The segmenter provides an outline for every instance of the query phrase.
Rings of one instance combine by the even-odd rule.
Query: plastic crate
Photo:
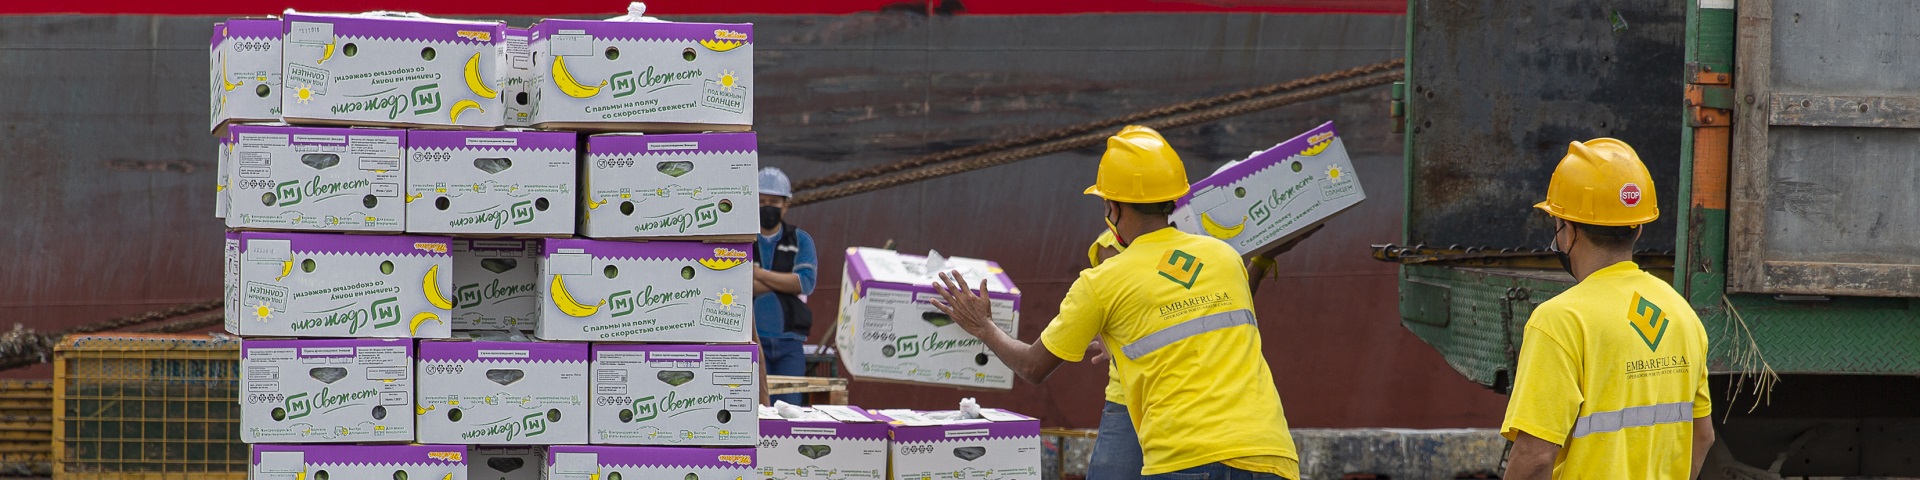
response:
[[[48,475],[51,471],[53,418],[52,382],[47,380],[0,380],[0,477],[15,476]]]
[[[239,340],[196,335],[99,334],[69,336],[55,346],[53,472],[56,478],[80,480],[241,480],[246,474],[249,448],[239,441]]]

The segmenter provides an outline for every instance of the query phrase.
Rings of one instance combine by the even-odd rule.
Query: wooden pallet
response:
[[[841,378],[811,377],[804,377],[767,375],[768,393],[773,395],[799,393],[803,394],[822,393],[828,394],[829,399],[827,404],[840,405],[847,405],[849,401],[847,388],[848,380]]]

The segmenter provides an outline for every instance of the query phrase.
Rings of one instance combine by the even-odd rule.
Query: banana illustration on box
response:
[[[464,99],[456,102],[450,110],[449,123],[458,124],[460,115],[465,111],[469,109],[475,110],[481,113],[485,113],[485,110],[481,108],[478,102],[470,99]]]
[[[481,78],[479,71],[480,65],[480,53],[475,53],[467,62],[465,68],[465,82],[471,91],[483,98],[490,99],[496,98],[499,93]]]
[[[588,98],[597,95],[607,82],[603,80],[595,85],[582,85],[567,70],[564,56],[554,56],[551,62],[551,77],[555,85],[566,95],[576,98]]]
[[[602,299],[598,303],[590,305],[582,304],[575,300],[572,294],[567,291],[562,275],[554,274],[550,287],[550,296],[554,304],[565,314],[575,317],[589,317],[597,313],[600,307],[605,305],[606,301]]]
[[[316,61],[316,65],[324,64],[326,60],[331,59],[336,49],[337,39],[324,43],[323,48],[323,52],[319,59]]]

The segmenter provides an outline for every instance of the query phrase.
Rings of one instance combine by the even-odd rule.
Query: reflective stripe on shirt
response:
[[[1577,419],[1571,437],[1578,438],[1593,434],[1619,431],[1627,428],[1652,426],[1671,423],[1692,422],[1693,402],[1677,402],[1671,403],[1633,407],[1620,410],[1594,413]]]
[[[1157,331],[1123,347],[1122,351],[1129,359],[1137,359],[1181,340],[1209,332],[1241,325],[1257,325],[1253,313],[1245,308],[1193,318]]]

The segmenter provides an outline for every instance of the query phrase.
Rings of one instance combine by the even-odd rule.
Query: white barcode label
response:
[[[890,332],[894,321],[893,319],[895,308],[886,306],[870,305],[865,308],[863,314],[863,326],[869,331],[886,331]]]

